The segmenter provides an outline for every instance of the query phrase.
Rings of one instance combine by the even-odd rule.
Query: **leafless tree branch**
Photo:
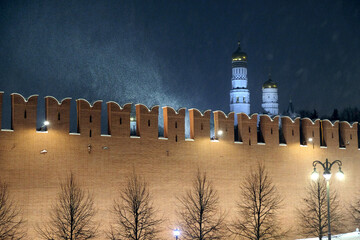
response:
[[[90,193],[83,190],[76,181],[74,175],[71,173],[64,183],[60,184],[61,191],[59,192],[57,200],[50,213],[50,221],[41,228],[37,227],[37,231],[43,239],[50,240],[83,240],[95,238],[98,229],[98,225],[94,223],[93,219],[96,213],[94,206],[93,197]]]
[[[326,181],[323,179],[317,179],[319,180],[310,182],[306,189],[306,196],[302,199],[301,203],[301,207],[297,209],[298,216],[299,222],[299,227],[300,233],[307,237],[312,237],[316,236],[321,240],[324,235],[327,235],[328,224],[327,213],[327,196]],[[330,196],[330,202],[331,230],[335,233],[340,231],[344,226],[343,222],[344,218],[340,210],[338,197],[336,191],[331,189]]]
[[[0,239],[5,240],[18,240],[23,239],[26,235],[24,228],[24,221],[21,215],[20,210],[16,207],[14,203],[9,197],[8,189],[7,184],[0,181]]]
[[[159,225],[164,221],[160,218],[156,218],[157,211],[153,207],[148,185],[146,181],[142,179],[134,173],[128,179],[126,187],[121,191],[119,199],[114,201],[113,209],[112,210],[115,220],[108,234],[108,239],[115,240],[129,239],[130,240],[149,240],[156,239],[157,235],[160,231]]]
[[[180,218],[179,224],[182,234],[182,239],[189,240],[219,240],[225,238],[225,223],[224,225],[225,214],[219,211],[218,202],[218,195],[211,182],[207,178],[206,173],[201,173],[199,169],[193,183],[192,189],[188,191],[182,198],[178,198],[181,208],[177,213]]]
[[[276,188],[268,174],[263,164],[259,163],[256,170],[252,170],[240,187],[241,193],[241,199],[238,203],[238,216],[229,227],[230,233],[243,239],[254,240],[280,239],[285,237],[287,233],[281,229],[277,216],[282,203],[282,199],[278,193]]]

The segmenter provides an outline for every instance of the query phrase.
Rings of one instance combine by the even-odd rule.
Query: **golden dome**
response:
[[[262,86],[263,89],[268,88],[276,88],[278,87],[276,82],[272,81],[269,75],[269,78]]]
[[[232,54],[232,61],[247,61],[247,55],[246,53],[241,51],[240,42],[238,42],[238,47],[236,51]]]

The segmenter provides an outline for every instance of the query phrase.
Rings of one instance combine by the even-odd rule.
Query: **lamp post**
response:
[[[173,234],[174,234],[176,240],[178,240],[178,239],[180,235],[180,230],[176,228],[177,229],[173,230]]]
[[[338,164],[339,168],[339,170],[337,174],[337,178],[342,179],[344,178],[344,174],[341,169],[342,163],[340,160],[336,160],[332,162],[329,162],[327,158],[326,161],[323,163],[317,160],[313,162],[314,171],[313,172],[311,176],[312,180],[317,180],[320,174],[316,171],[316,167],[318,164],[322,166],[324,170],[323,175],[326,181],[327,191],[327,202],[328,222],[328,240],[331,240],[331,236],[330,217],[330,194],[329,183],[331,176],[331,169],[334,164]]]

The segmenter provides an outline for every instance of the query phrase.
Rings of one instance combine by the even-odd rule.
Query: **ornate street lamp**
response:
[[[317,160],[313,162],[314,171],[313,172],[311,176],[312,180],[317,180],[320,174],[316,171],[316,167],[318,164],[322,166],[324,171],[323,175],[326,180],[327,188],[327,202],[328,222],[328,240],[331,240],[331,236],[330,219],[330,198],[329,181],[331,177],[331,169],[334,164],[336,164],[339,166],[339,170],[337,174],[338,179],[342,180],[344,178],[344,174],[341,169],[342,163],[340,160],[336,160],[332,162],[329,162],[327,158],[326,161],[323,163]]]

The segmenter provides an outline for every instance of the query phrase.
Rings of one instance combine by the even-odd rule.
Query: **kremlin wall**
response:
[[[162,108],[164,119],[164,136],[158,137],[158,120],[159,106],[150,109],[141,104],[136,104],[136,136],[130,136],[130,123],[131,103],[121,106],[114,102],[107,102],[108,124],[108,135],[101,135],[101,101],[97,101],[92,104],[83,99],[76,100],[78,132],[69,134],[70,122],[70,98],[65,98],[60,102],[52,97],[45,97],[45,108],[46,118],[50,123],[46,131],[37,131],[36,127],[38,95],[34,95],[26,99],[19,94],[11,94],[11,130],[4,129],[0,130],[0,175],[2,180],[8,183],[11,196],[21,208],[28,228],[29,239],[38,239],[33,226],[40,225],[48,219],[49,210],[54,203],[59,191],[59,183],[64,180],[70,171],[74,173],[82,186],[94,194],[95,204],[98,210],[96,220],[101,223],[100,231],[108,230],[111,217],[109,210],[121,187],[125,184],[127,176],[134,170],[146,179],[150,186],[155,206],[165,218],[162,235],[166,239],[173,239],[171,228],[176,228],[177,197],[182,196],[192,185],[192,180],[198,168],[207,172],[209,178],[218,192],[221,209],[228,213],[227,220],[231,221],[235,215],[240,183],[258,161],[263,161],[284,200],[280,216],[283,226],[290,228],[292,233],[296,234],[296,210],[305,192],[305,188],[310,181],[310,175],[313,170],[312,163],[315,160],[325,161],[326,157],[331,161],[338,159],[342,161],[345,179],[341,182],[334,177],[331,180],[331,188],[337,190],[345,212],[346,205],[357,196],[360,189],[360,155],[358,139],[358,123],[332,122],[326,120],[294,119],[276,116],[272,118],[267,115],[225,114],[221,111],[213,111],[215,134],[214,140],[210,139],[210,120],[212,112],[208,110],[202,113],[196,109],[189,109],[190,127],[190,138],[185,138],[185,108],[176,111],[170,107]],[[237,138],[234,142],[234,117],[238,123]],[[0,93],[0,127],[1,121],[3,93]],[[98,239],[105,239],[105,235],[100,232]],[[348,224],[350,230],[360,227]],[[224,134],[217,135],[220,129]],[[294,234],[288,239],[295,239]],[[334,166],[333,173],[338,170]]]

